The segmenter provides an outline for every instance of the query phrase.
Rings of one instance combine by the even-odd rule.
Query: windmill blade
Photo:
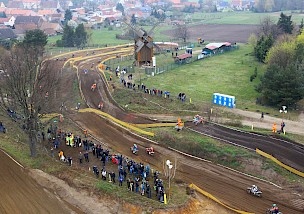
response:
[[[145,44],[142,42],[138,47],[137,45],[136,53],[140,51],[143,47]]]
[[[143,30],[139,29],[138,29],[134,26],[126,22],[124,22],[125,24],[129,26],[138,37],[142,37],[145,33]]]
[[[139,37],[143,37],[145,33],[144,31],[140,29],[136,29],[135,32]]]
[[[155,28],[159,25],[160,22],[157,22],[150,30],[147,35],[147,36],[152,37],[153,37]]]
[[[152,48],[154,44],[152,43],[154,42],[150,42],[145,45],[149,48]]]
[[[145,43],[140,40],[137,40],[136,45],[138,47],[143,45]]]

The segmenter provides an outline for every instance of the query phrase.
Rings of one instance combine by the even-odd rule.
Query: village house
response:
[[[39,29],[40,29],[45,32],[48,36],[52,36],[54,35],[61,34],[63,31],[63,29],[59,23],[52,23],[46,22],[42,22],[42,23]]]
[[[40,4],[40,8],[43,9],[49,9],[63,11],[63,10],[59,2],[60,1],[52,1],[42,0]]]
[[[2,2],[0,2],[0,8],[6,8],[5,4]]]
[[[14,26],[16,18],[13,16],[9,17],[11,18],[7,18],[9,19],[5,22],[4,21],[4,25],[12,28]]]
[[[4,27],[6,28],[0,28],[0,40],[2,40],[15,39],[17,37],[13,30],[10,28]]]
[[[17,16],[15,22],[14,29],[15,27],[15,32],[18,37],[18,38],[22,38],[25,34],[25,32],[29,30],[40,29],[44,21],[42,17],[38,16]]]
[[[5,8],[4,13],[5,11],[5,13],[8,17],[13,16],[17,17],[18,16],[35,16],[37,15],[36,12],[35,12],[31,10],[19,9]]]
[[[0,18],[0,26],[5,26],[5,22],[6,24],[9,20],[9,18]]]
[[[22,1],[8,1],[7,5],[6,6],[7,8],[18,9],[24,9],[24,5],[23,5]]]

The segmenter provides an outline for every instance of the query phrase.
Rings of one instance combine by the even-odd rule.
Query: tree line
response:
[[[302,13],[304,9],[304,1],[302,0],[255,0],[255,3],[252,9],[253,11],[258,12],[274,12],[288,10],[300,10]]]
[[[282,12],[277,23],[275,23],[268,17],[261,22],[258,34],[256,38],[251,37],[250,39],[254,46],[254,54],[259,61],[266,64],[266,72],[261,78],[261,83],[257,86],[256,90],[262,94],[259,100],[259,103],[278,107],[285,105],[293,108],[297,108],[297,102],[304,98],[304,40],[303,19],[300,26],[295,26],[291,20],[292,16],[286,15]]]
[[[72,19],[72,14],[70,10],[66,10],[65,13],[64,20],[63,24],[64,24],[63,34],[61,39],[56,41],[56,45],[59,47],[72,47],[83,48],[87,43],[89,38],[89,34],[86,31],[83,24],[82,23],[76,26],[78,27],[74,28],[72,24],[70,24]]]

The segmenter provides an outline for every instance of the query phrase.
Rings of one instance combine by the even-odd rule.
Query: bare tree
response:
[[[277,38],[277,36],[281,34],[281,32],[277,25],[275,23],[271,18],[271,17],[268,16],[264,18],[264,19],[260,21],[260,25],[258,31],[258,35],[261,36],[261,35],[268,36],[272,36],[273,38]]]
[[[44,61],[42,57],[41,58],[42,49],[35,47],[31,47],[26,45],[20,44],[8,51],[3,49],[0,59],[0,69],[2,70],[2,74],[0,74],[0,111],[3,113],[9,114],[13,119],[21,125],[24,131],[28,136],[29,140],[30,152],[32,157],[36,156],[37,134],[39,130],[39,125],[40,115],[48,112],[48,106],[55,95],[54,90],[58,75],[55,73],[60,71],[51,72],[50,65],[49,67],[50,61]]]
[[[182,39],[184,43],[185,42],[186,43],[189,38],[190,34],[188,26],[185,24],[178,24],[178,25],[174,33],[176,38],[178,39]]]

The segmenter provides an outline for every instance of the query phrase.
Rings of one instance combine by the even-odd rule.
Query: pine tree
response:
[[[304,92],[303,82],[304,82],[304,66],[296,63],[293,63],[288,65],[288,66],[284,68],[274,64],[269,65],[267,70],[265,74],[261,80],[261,91],[264,98],[269,105],[274,106],[280,106],[284,105],[291,106],[295,106],[296,103],[303,98]]]
[[[117,3],[116,8],[116,10],[123,12],[121,13],[124,14],[124,7],[121,3]]]
[[[131,19],[131,24],[134,25],[135,25],[137,21],[136,20],[135,14],[132,14]]]
[[[72,19],[72,13],[68,8],[65,12],[64,18],[64,22],[66,23],[70,20]]]
[[[282,12],[281,12],[279,20],[277,24],[280,29],[285,33],[292,34],[293,28],[293,22],[291,21],[291,17],[293,16],[289,15],[291,16],[286,15]]]
[[[299,34],[301,34],[304,28],[304,20],[303,17],[299,26]]]
[[[74,47],[74,32],[72,27],[66,24],[64,28],[64,31],[62,37],[63,46],[66,47]]]
[[[81,48],[79,47],[83,47],[87,44],[88,36],[87,32],[86,32],[83,24],[79,24],[76,28],[75,30],[74,37],[74,43],[76,47]]]
[[[267,36],[262,35],[258,40],[256,46],[255,45],[254,51],[255,55],[260,62],[264,62],[267,54],[269,50],[272,46],[274,42],[274,40],[272,36],[271,35]]]

